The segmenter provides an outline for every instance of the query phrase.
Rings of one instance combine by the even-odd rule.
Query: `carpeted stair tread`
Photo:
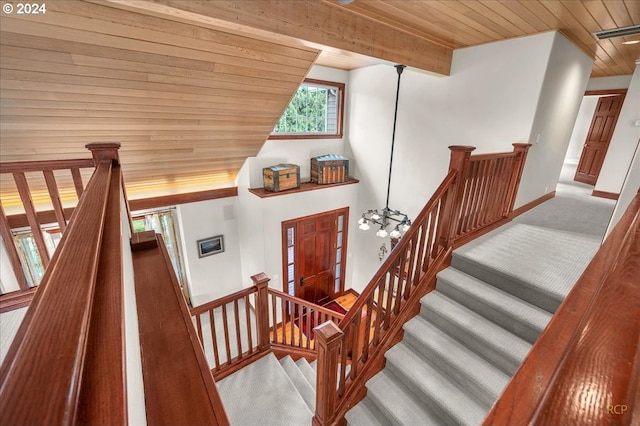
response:
[[[389,421],[385,416],[369,398],[366,397],[353,407],[346,413],[345,418],[347,422],[347,425],[358,426],[389,426]]]
[[[316,372],[313,368],[305,358],[301,358],[294,362],[298,367],[302,373],[313,389],[317,388],[316,387],[316,380],[317,376]]]
[[[404,325],[404,340],[425,359],[429,361],[441,374],[458,384],[460,388],[465,389],[486,407],[491,407],[509,382],[510,376],[500,370],[459,342],[450,337],[437,327],[420,316],[416,316]]]
[[[383,369],[366,383],[367,395],[389,421],[390,424],[397,425],[428,425],[433,426],[446,424],[426,408],[407,387],[402,384],[396,376],[387,369]]]
[[[422,298],[420,315],[459,341],[506,373],[513,375],[531,348],[532,345],[476,313],[452,300],[435,290]]]
[[[447,424],[476,426],[482,422],[490,407],[482,407],[479,402],[467,395],[465,389],[458,387],[456,383],[452,382],[446,378],[430,365],[430,361],[423,358],[405,342],[400,342],[389,350],[385,355],[387,368],[408,388],[417,396],[418,400],[429,407],[429,411],[433,412]]]
[[[309,383],[302,372],[290,356],[280,359],[280,363],[296,389],[302,397],[309,408],[313,413],[315,410],[315,389]]]
[[[295,426],[305,424],[310,424],[313,414],[300,394],[294,387],[281,365],[273,354],[268,354],[216,383],[231,425],[259,425],[266,424]]]
[[[497,324],[530,343],[534,343],[553,316],[548,312],[452,267],[449,267],[438,274],[437,290],[441,293]]]
[[[513,223],[504,226],[473,241],[454,251],[451,266],[499,288],[543,309],[553,313],[557,308],[580,276],[600,245],[600,238],[595,236],[566,232],[518,223]]]

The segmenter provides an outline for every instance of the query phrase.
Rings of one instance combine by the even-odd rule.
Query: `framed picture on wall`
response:
[[[218,235],[210,238],[202,239],[197,241],[199,258],[200,258],[224,252],[224,242],[223,235]]]

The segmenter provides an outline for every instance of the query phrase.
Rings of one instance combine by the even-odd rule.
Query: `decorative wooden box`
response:
[[[311,182],[319,184],[328,184],[344,182],[348,180],[349,172],[349,159],[343,156],[335,154],[328,154],[317,157],[311,159]]]
[[[269,167],[263,168],[263,181],[265,190],[276,192],[284,191],[289,189],[300,188],[300,169],[298,165],[292,164],[279,164]]]

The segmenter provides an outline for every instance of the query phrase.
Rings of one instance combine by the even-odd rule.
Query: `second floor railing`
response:
[[[198,336],[206,355],[215,380],[225,377],[272,350],[284,350],[302,355],[315,357],[315,342],[313,329],[316,325],[329,321],[338,322],[343,318],[341,314],[268,287],[269,279],[263,274],[252,276],[253,286],[205,304],[192,308],[190,312],[194,320]]]
[[[122,181],[117,152],[119,144],[94,144],[87,147],[93,151],[96,169],[82,196],[40,285],[19,328],[0,370],[0,408],[3,423],[15,425],[26,424],[68,424],[83,423],[123,424],[127,422],[126,383],[123,308],[122,243],[123,210]],[[25,206],[36,236],[39,228],[33,208]]]

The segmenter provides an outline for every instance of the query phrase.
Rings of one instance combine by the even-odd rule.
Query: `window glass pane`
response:
[[[343,236],[342,232],[338,232],[337,237],[337,247],[342,247],[342,240]]]
[[[338,278],[336,278],[335,283],[334,290],[335,292],[339,292],[340,290],[340,279]]]
[[[23,270],[29,286],[32,287],[39,284],[45,272],[44,266],[42,263],[33,234],[30,230],[24,230],[14,233],[14,240]],[[58,245],[62,235],[58,229],[49,227],[51,228],[43,228],[43,236],[49,257],[52,257]]]
[[[345,86],[341,83],[305,81],[299,88],[273,130],[272,135],[285,135],[289,134],[302,135],[338,135],[341,131],[340,126],[341,90]]]
[[[336,267],[335,277],[338,279],[340,278],[340,274],[341,266],[340,264],[337,264]]]
[[[339,215],[338,218],[338,232],[340,233],[343,229],[343,223],[344,217],[343,215]]]
[[[295,265],[291,264],[287,266],[287,281],[294,281],[294,266]]]
[[[145,220],[144,218],[140,218],[138,219],[134,219],[132,220],[133,224],[133,231],[134,233],[146,231],[145,224]]]
[[[342,250],[343,249],[339,248],[336,251],[336,263],[340,263],[341,260]]]
[[[291,227],[287,229],[287,246],[293,246],[294,244],[294,229],[295,228]]]
[[[294,247],[292,246],[287,248],[287,263],[293,263],[294,261]]]

